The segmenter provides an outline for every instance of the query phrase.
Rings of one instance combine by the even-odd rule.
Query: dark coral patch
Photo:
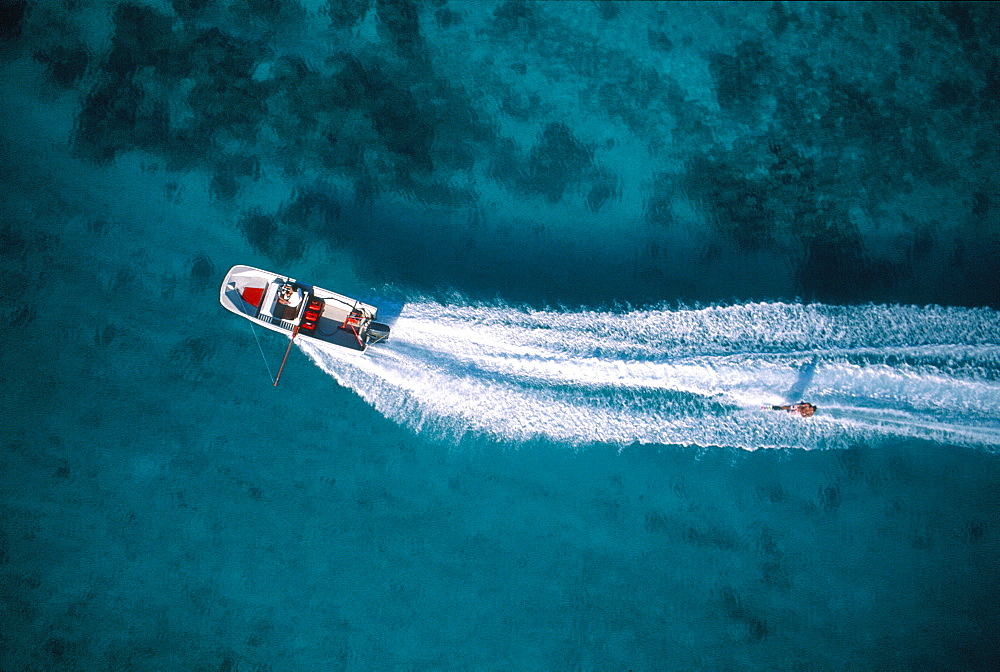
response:
[[[329,15],[334,26],[340,28],[345,28],[355,25],[367,12],[370,4],[369,0],[328,0],[328,7]]]
[[[387,30],[392,41],[404,56],[413,56],[420,45],[420,28],[418,10],[418,5],[408,0],[376,0],[377,15],[381,26]]]
[[[726,162],[714,160],[707,157],[696,157],[691,162],[684,180],[687,189],[702,205],[708,209],[719,232],[745,249],[759,249],[771,245],[775,226],[775,202],[779,196],[775,191],[774,185],[766,180],[749,178],[743,170]]]
[[[433,167],[431,150],[435,133],[431,115],[424,111],[411,91],[400,86],[393,77],[377,66],[365,66],[355,59],[348,59],[337,77],[343,93],[353,106],[366,112],[387,149],[404,160],[403,168],[414,168],[421,171],[430,171]]]
[[[198,255],[187,261],[187,267],[190,279],[194,285],[202,289],[210,287],[214,284],[216,277],[216,270],[214,265],[208,257],[204,255]]]
[[[563,122],[553,122],[547,126],[540,141],[532,150],[529,157],[526,187],[529,191],[543,195],[551,202],[557,202],[570,184],[580,180],[592,164],[592,152],[575,138],[569,128]]]
[[[615,195],[616,191],[615,186],[611,183],[607,181],[601,181],[594,185],[589,192],[586,200],[586,204],[589,210],[596,212],[600,210],[607,201]]]
[[[776,65],[773,58],[765,51],[760,41],[747,41],[737,47],[735,57],[724,54],[713,54],[710,59],[709,67],[716,84],[717,101],[722,109],[734,113],[748,113],[756,106],[763,95],[773,87]]]
[[[176,48],[176,38],[172,30],[172,19],[148,7],[129,4],[123,4],[116,9],[114,17],[115,31],[112,41],[112,48],[107,60],[106,70],[119,76],[130,74],[143,67],[152,66],[162,75],[178,75],[186,70],[185,56],[183,51]]]
[[[27,0],[18,0],[14,2],[5,1],[0,3],[0,39],[9,40],[19,37],[21,33],[23,23],[28,5]]]
[[[119,152],[137,148],[147,149],[158,148],[168,138],[168,121],[165,103],[146,97],[142,89],[129,81],[113,80],[99,86],[88,95],[78,118],[75,140],[75,147],[83,156],[99,163],[108,163]]]
[[[280,221],[274,216],[260,213],[253,213],[245,216],[241,223],[241,227],[247,240],[254,249],[280,263],[287,263],[300,258],[305,251],[305,240],[299,231],[290,230],[282,226]]]
[[[67,46],[63,45],[56,45],[52,47],[36,52],[34,56],[37,61],[46,65],[50,76],[55,82],[61,86],[68,88],[74,85],[85,72],[89,61],[89,55],[82,45]]]

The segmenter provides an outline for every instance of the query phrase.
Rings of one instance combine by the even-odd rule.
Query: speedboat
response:
[[[376,307],[334,292],[278,274],[244,265],[236,265],[229,270],[220,288],[220,303],[228,310],[264,328],[281,333],[292,339],[299,338],[337,345],[355,351],[364,352],[368,346],[388,339],[390,328],[386,325],[375,321],[377,311]]]

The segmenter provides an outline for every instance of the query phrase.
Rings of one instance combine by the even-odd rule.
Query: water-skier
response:
[[[797,404],[780,406],[776,405],[769,406],[771,410],[781,410],[802,417],[809,417],[815,414],[817,407],[811,403],[803,402],[798,402]]]

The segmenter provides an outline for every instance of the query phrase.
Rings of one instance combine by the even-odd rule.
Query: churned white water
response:
[[[837,447],[885,436],[923,438],[971,446],[1000,446],[1000,318],[994,311],[931,307],[881,306],[840,307],[790,304],[755,304],[697,309],[635,311],[626,313],[530,311],[507,307],[449,306],[426,302],[406,305],[394,327],[391,340],[358,357],[333,346],[299,343],[304,352],[340,383],[351,388],[388,417],[415,430],[457,437],[473,431],[516,441],[539,437],[568,442],[659,443],[753,449],[764,447]],[[793,402],[806,399],[821,408],[815,417],[803,419],[761,409],[765,405]]]

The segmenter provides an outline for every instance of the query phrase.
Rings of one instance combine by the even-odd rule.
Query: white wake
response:
[[[300,342],[300,348],[341,384],[354,390],[387,417],[416,431],[458,439],[470,431],[516,442],[541,437],[572,444],[600,442],[624,445],[639,442],[755,449],[777,447],[839,447],[890,436],[923,438],[952,444],[987,447],[1000,447],[1000,313],[989,310],[896,306],[835,307],[816,304],[754,304],[696,309],[608,312],[537,311],[495,306],[452,306],[425,302],[407,304],[393,327],[391,339],[359,356],[337,347]],[[806,420],[762,409],[760,405],[785,403],[803,398],[819,406],[817,415]]]

